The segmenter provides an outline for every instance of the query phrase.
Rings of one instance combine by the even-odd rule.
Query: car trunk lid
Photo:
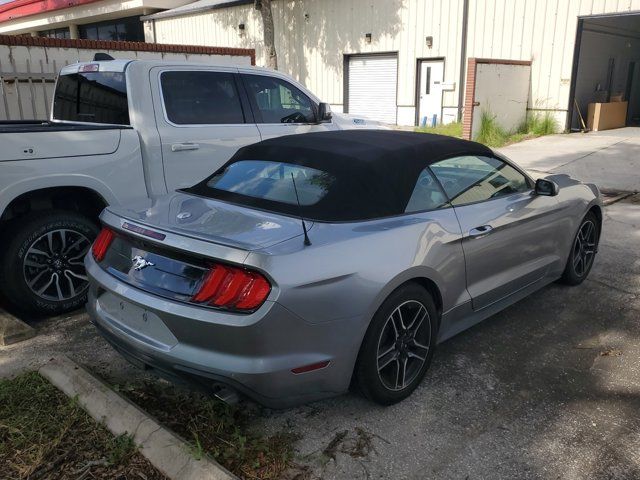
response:
[[[247,273],[236,277],[246,283],[249,292],[249,284],[264,274],[243,265],[250,251],[274,245],[299,235],[301,249],[303,244],[301,223],[298,219],[266,213],[213,200],[177,193],[154,201],[147,208],[129,209],[110,207],[103,212],[101,218],[105,226],[113,232],[103,255],[96,259],[101,267],[120,280],[133,286],[166,298],[191,303],[200,302],[195,296],[207,281],[209,275],[217,268],[229,275],[239,271]]]
[[[177,192],[154,201],[150,207],[138,210],[108,207],[112,212],[126,220],[175,234],[247,251],[255,250],[268,247],[295,237],[304,235],[300,219],[252,209],[220,201]],[[311,228],[313,222],[307,222],[307,228]]]

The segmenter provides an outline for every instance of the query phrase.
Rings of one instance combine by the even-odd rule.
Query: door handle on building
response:
[[[171,145],[171,151],[174,152],[185,151],[194,150],[198,150],[200,147],[200,145],[196,143],[175,143]]]
[[[480,238],[485,236],[492,232],[493,228],[489,225],[483,225],[470,230],[469,235],[469,237],[474,238]]]

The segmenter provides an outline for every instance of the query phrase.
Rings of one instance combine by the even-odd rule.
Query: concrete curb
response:
[[[26,340],[36,335],[36,330],[9,313],[0,308],[0,346],[6,346]]]
[[[66,357],[58,357],[41,367],[39,372],[54,385],[70,397],[77,398],[80,405],[97,421],[104,424],[114,435],[129,434],[133,436],[141,454],[149,460],[155,467],[172,480],[237,480],[237,478],[214,461],[205,457],[197,461],[189,452],[189,445],[176,435],[165,428],[139,408],[112,390],[104,383]]]

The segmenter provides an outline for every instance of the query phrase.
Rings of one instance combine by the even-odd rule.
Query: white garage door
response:
[[[348,71],[348,114],[359,115],[383,122],[395,124],[397,120],[397,105],[396,101],[397,81],[397,56],[358,56],[350,57]]]

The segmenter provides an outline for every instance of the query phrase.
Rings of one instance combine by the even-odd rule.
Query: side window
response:
[[[448,159],[432,164],[430,168],[442,185],[451,202],[455,206],[483,201],[515,193],[528,191],[531,187],[526,177],[521,173],[503,161],[493,157],[465,156]]]
[[[245,123],[240,100],[232,73],[200,71],[169,71],[161,73],[161,83],[163,99],[168,120],[175,124],[181,125],[210,124],[234,124]]]
[[[253,104],[258,111],[257,123],[310,123],[315,122],[315,111],[312,101],[296,87],[281,79],[258,75],[244,75],[248,92]]]
[[[447,205],[447,199],[442,190],[427,167],[419,175],[415,186],[411,196],[405,209],[406,213],[437,209]]]

